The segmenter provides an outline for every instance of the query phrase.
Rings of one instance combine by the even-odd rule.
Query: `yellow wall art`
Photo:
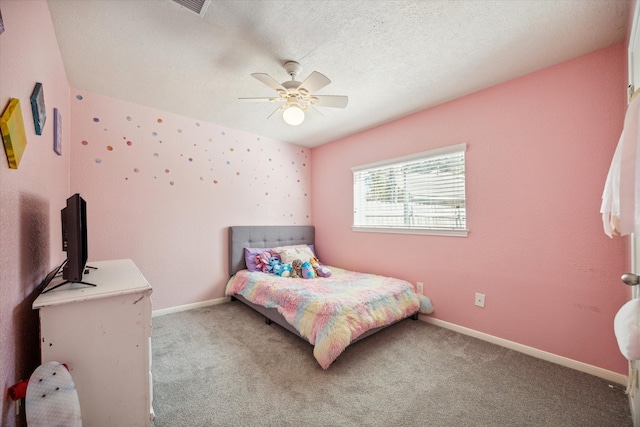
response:
[[[0,119],[0,129],[5,148],[6,153],[10,168],[17,169],[19,165],[27,143],[22,113],[19,99],[11,98]]]

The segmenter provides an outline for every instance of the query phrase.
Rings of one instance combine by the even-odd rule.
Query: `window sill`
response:
[[[370,227],[352,226],[352,231],[359,232],[387,233],[392,234],[404,234],[427,235],[447,236],[458,237],[467,237],[469,232],[468,230],[448,230],[426,229],[397,228],[375,227]]]

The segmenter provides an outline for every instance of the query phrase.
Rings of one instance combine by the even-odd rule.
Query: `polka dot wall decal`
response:
[[[88,141],[84,140],[81,142],[81,144],[86,146],[87,144],[88,146]]]
[[[102,162],[102,160],[98,158],[96,160],[95,158],[95,162],[98,164],[101,164]]]
[[[172,187],[174,185],[174,181],[170,181],[169,183]]]
[[[196,122],[195,124],[198,128],[200,125],[200,123]]]
[[[217,180],[213,180],[214,185],[215,184],[218,184],[218,181]]]
[[[165,173],[170,173],[170,170],[169,169],[165,169]]]
[[[152,155],[155,157],[159,157],[159,152],[158,154],[157,152]]]
[[[154,136],[154,137],[158,135],[157,132],[153,131],[155,132],[152,132],[152,136]]]
[[[138,168],[134,168],[133,172],[134,170],[134,173],[139,173],[140,172]]]
[[[178,134],[179,133],[182,133],[182,129],[177,129]]]
[[[107,151],[113,151],[113,147],[112,146],[108,146],[106,147]]]
[[[191,162],[193,161],[193,158],[189,158],[188,161]]]
[[[97,123],[100,121],[99,118],[95,117],[94,116],[93,120],[96,124]]]
[[[160,118],[158,118],[157,121],[159,123],[163,123],[163,120]]]
[[[125,143],[129,146],[132,146],[133,143],[131,143],[133,142],[129,140]]]
[[[76,95],[76,99],[79,100],[83,100],[83,96],[81,95]]]
[[[223,131],[220,133],[223,135],[225,135],[225,132]]]
[[[132,117],[128,116],[126,118],[127,121],[132,121]]]

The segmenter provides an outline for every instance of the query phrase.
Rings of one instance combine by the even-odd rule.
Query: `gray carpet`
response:
[[[153,364],[155,427],[200,426],[467,426],[632,426],[628,402],[622,386],[609,384],[601,379],[419,321],[408,319],[352,345],[325,372],[315,360],[310,345],[277,325],[266,325],[262,317],[239,302],[224,304],[153,318]]]

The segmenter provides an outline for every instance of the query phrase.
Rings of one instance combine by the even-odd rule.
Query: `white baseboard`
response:
[[[622,374],[604,369],[571,359],[507,340],[484,333],[460,326],[424,315],[420,315],[419,319],[428,323],[451,330],[466,335],[504,347],[547,361],[592,375],[614,383],[626,386],[628,381],[628,377]]]
[[[153,310],[152,317],[156,317],[168,314],[204,307],[216,305],[226,303],[230,301],[230,297],[221,298],[210,300],[189,304],[157,310]]]

